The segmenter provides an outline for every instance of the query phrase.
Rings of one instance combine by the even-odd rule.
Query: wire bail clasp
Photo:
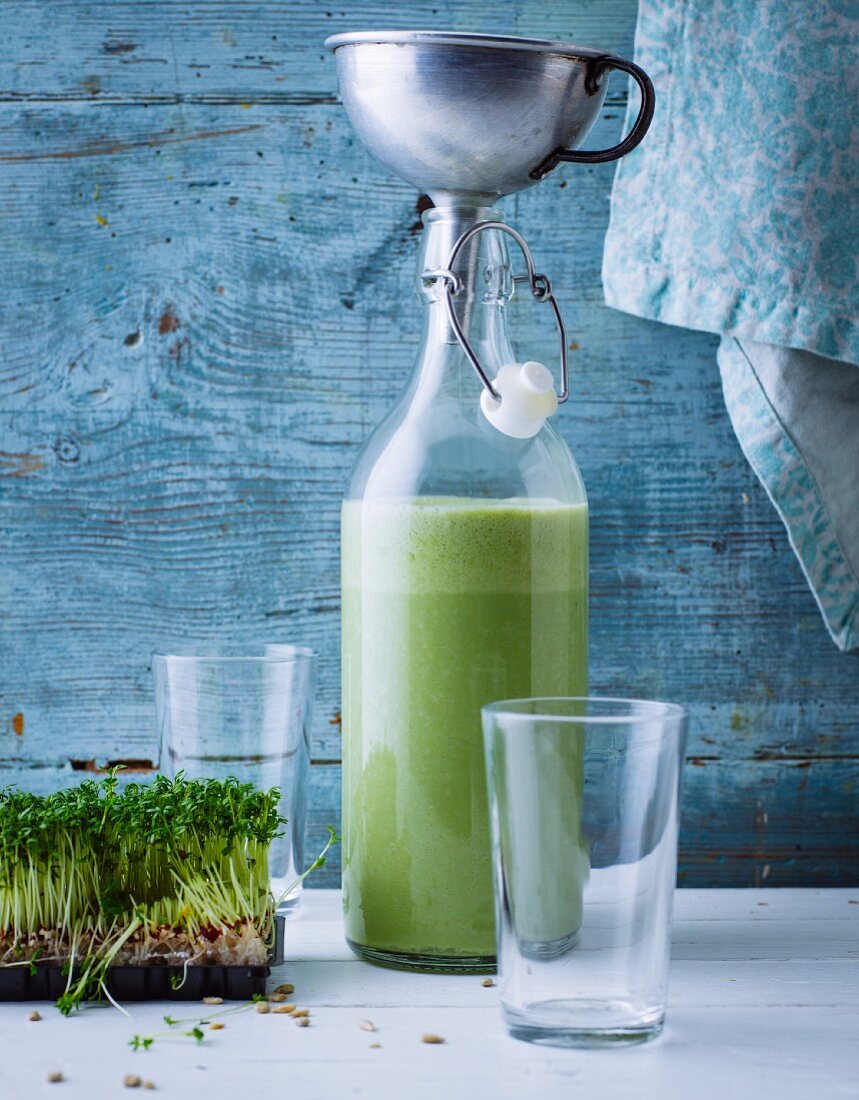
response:
[[[564,403],[569,397],[568,362],[565,325],[548,276],[537,272],[530,249],[521,234],[503,222],[495,221],[485,221],[474,225],[459,237],[451,251],[447,268],[425,270],[421,276],[426,279],[438,279],[444,282],[446,310],[452,330],[487,391],[498,402],[501,397],[480,362],[461,326],[454,307],[454,298],[460,294],[464,286],[463,282],[453,269],[461,250],[474,237],[485,230],[492,229],[509,234],[518,245],[525,259],[528,274],[512,276],[514,283],[528,281],[533,297],[539,302],[546,302],[551,305],[559,337],[561,366],[561,387],[558,397],[558,404]]]

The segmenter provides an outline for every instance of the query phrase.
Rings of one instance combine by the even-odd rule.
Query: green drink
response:
[[[584,695],[587,688],[587,506],[544,500],[485,500],[423,497],[412,500],[345,501],[342,521],[344,806],[344,890],[347,937],[358,952],[374,959],[425,968],[487,964],[496,952],[480,706],[494,699],[541,695]]]

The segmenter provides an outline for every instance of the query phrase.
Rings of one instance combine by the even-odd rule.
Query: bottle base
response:
[[[482,956],[445,956],[374,949],[355,942],[347,938],[347,944],[358,957],[373,964],[389,968],[428,973],[444,973],[485,974],[496,972],[496,955]]]

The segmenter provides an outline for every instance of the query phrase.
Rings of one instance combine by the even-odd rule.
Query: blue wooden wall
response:
[[[315,731],[311,829],[339,820],[338,504],[357,447],[407,376],[420,323],[410,293],[417,234],[416,196],[361,150],[337,101],[333,62],[320,45],[328,32],[365,27],[447,27],[568,39],[631,54],[635,0],[568,0],[351,2],[347,13],[310,0],[78,3],[71,0],[7,0],[1,5],[0,100],[0,780],[44,790],[76,781],[104,761],[128,760],[144,771],[156,756],[149,651],[182,640],[296,639],[319,647],[323,661]],[[559,290],[571,330],[573,397],[559,418],[587,479],[592,507],[592,647],[594,688],[686,702],[692,717],[680,880],[689,884],[856,883],[859,658],[838,654],[826,634],[779,522],[742,458],[723,406],[712,337],[640,321],[604,308],[598,276],[613,167],[570,166],[505,205]],[[528,307],[512,316],[528,353],[552,356],[546,318]],[[594,143],[619,133],[626,89],[613,85]]]

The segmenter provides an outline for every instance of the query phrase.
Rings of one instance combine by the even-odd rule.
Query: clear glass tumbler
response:
[[[482,708],[493,843],[499,983],[503,1017],[513,1037],[551,1045],[595,1046],[637,1043],[660,1034],[665,1016],[672,904],[675,883],[681,781],[688,717],[681,707],[656,702],[592,698],[545,698],[496,702]]]
[[[170,778],[182,771],[190,778],[224,778],[232,776],[263,789],[278,787],[281,793],[279,809],[288,822],[269,850],[273,895],[279,899],[278,911],[288,915],[298,907],[301,891],[300,875],[305,868],[304,841],[310,756],[310,733],[317,653],[308,648],[289,645],[266,645],[255,647],[205,647],[152,655],[156,709],[160,740],[160,770]]]

